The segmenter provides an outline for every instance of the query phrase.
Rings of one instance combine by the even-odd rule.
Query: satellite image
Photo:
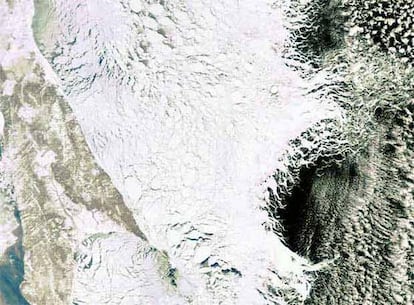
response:
[[[414,305],[414,0],[0,0],[0,305]]]

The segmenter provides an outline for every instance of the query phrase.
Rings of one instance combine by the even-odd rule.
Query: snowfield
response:
[[[121,192],[151,246],[167,253],[170,264],[177,274],[171,294],[177,296],[177,303],[208,304],[262,304],[292,298],[305,298],[310,288],[304,270],[308,262],[291,252],[273,232],[266,231],[263,224],[269,221],[267,213],[261,209],[265,203],[266,180],[275,172],[289,141],[321,119],[339,116],[330,101],[313,99],[306,95],[308,86],[298,73],[287,67],[281,55],[288,35],[281,5],[273,1],[167,1],[162,5],[153,1],[88,1],[57,1],[47,27],[36,34],[41,49],[61,80],[63,89],[96,158]],[[101,257],[99,274],[91,270],[80,271],[79,279],[89,279],[75,286],[74,295],[81,303],[90,304],[92,300],[114,304],[121,304],[127,286],[119,283],[135,283],[135,289],[128,292],[129,298],[134,298],[134,294],[146,296],[149,304],[161,304],[165,297],[151,295],[154,288],[150,281],[147,288],[138,287],[146,272],[132,272],[121,277],[111,275],[120,267],[110,262],[116,257],[130,269],[136,264],[123,259],[126,254],[120,249],[111,255]],[[91,248],[99,253],[115,251],[111,242],[103,241]],[[132,258],[136,252],[129,250]]]
[[[412,304],[412,268],[414,228],[413,141],[412,137],[414,72],[405,36],[398,36],[410,17],[395,31],[384,23],[382,2],[353,0],[330,1],[314,0],[52,0],[0,0],[0,212],[0,285],[0,303],[44,304],[177,305],[246,305],[273,304],[288,305]],[[391,13],[409,12],[410,7],[396,2]],[[390,53],[385,46],[389,35],[395,35]]]

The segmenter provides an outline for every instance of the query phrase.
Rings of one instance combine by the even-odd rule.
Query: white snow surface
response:
[[[276,169],[288,142],[319,120],[339,115],[328,101],[313,99],[306,95],[307,82],[285,65],[281,55],[287,36],[282,8],[286,1],[262,0],[166,1],[161,5],[153,1],[101,0],[68,1],[56,0],[56,25],[48,39],[56,41],[60,52],[48,58],[55,71],[62,81],[62,86],[95,156],[124,197],[151,246],[168,254],[171,267],[177,269],[177,286],[168,288],[150,266],[154,261],[140,256],[139,242],[128,239],[128,234],[98,240],[90,249],[100,259],[98,264],[95,259],[90,270],[80,272],[74,287],[74,295],[80,304],[95,304],[94,299],[109,304],[282,304],[285,298],[272,295],[268,290],[268,285],[279,291],[295,290],[302,298],[306,297],[310,286],[304,271],[309,262],[291,252],[274,233],[266,231],[262,225],[269,217],[261,208],[264,204],[265,181]],[[105,273],[94,272],[97,263]]]

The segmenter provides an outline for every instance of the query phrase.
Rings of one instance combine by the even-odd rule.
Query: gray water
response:
[[[14,214],[20,226],[13,233],[18,237],[17,242],[6,250],[3,258],[0,263],[0,303],[6,305],[24,305],[29,304],[23,296],[20,290],[20,285],[23,280],[24,274],[24,262],[23,264],[24,251],[22,243],[22,232],[19,212],[16,210]]]

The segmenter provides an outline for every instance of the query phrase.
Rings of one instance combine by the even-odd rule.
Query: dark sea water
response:
[[[23,280],[24,272],[24,267],[23,260],[24,252],[22,244],[22,234],[21,225],[20,227],[13,232],[18,238],[16,243],[5,251],[3,258],[0,262],[0,305],[24,305],[29,304],[22,295],[19,286]],[[15,216],[20,225],[20,217],[18,211],[16,211]]]

